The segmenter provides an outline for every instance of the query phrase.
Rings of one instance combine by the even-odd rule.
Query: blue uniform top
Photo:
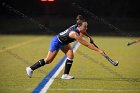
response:
[[[76,41],[75,40],[74,38],[69,37],[69,33],[72,31],[76,32],[76,33],[80,34],[80,33],[77,28],[77,24],[74,25],[62,32],[58,34],[58,38],[60,42],[64,45],[68,44],[69,43]]]
[[[72,30],[73,31],[79,34],[80,34],[80,33],[77,28],[77,24],[74,25],[64,31],[53,37],[53,38],[50,43],[50,49],[48,49],[52,52],[56,50],[59,51],[57,50],[61,49],[66,45],[70,43],[75,41],[75,39],[70,37],[69,38],[69,34]]]

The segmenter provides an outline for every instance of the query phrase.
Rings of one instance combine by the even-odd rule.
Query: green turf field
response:
[[[54,81],[47,92],[50,93],[140,93],[140,43],[137,43],[131,46],[126,46],[127,42],[133,40],[133,38],[113,37],[93,37],[98,46],[104,50],[112,59],[117,60],[120,62],[119,66],[117,67],[112,66],[105,58],[98,53],[87,48],[81,45],[80,46],[76,52],[74,61],[73,66],[71,70],[71,75],[75,75],[76,79],[70,80],[60,80],[60,78],[63,73],[63,70],[59,75]],[[47,65],[35,71],[32,78],[31,79],[27,78],[25,70],[26,67],[34,63],[40,59],[45,57],[48,51],[49,47],[49,43],[52,37],[53,36],[23,35],[0,35],[0,89],[0,93],[31,93],[32,91],[41,81],[52,69],[59,61],[63,56],[63,52],[59,52],[59,53],[55,59],[54,62],[49,65]]]

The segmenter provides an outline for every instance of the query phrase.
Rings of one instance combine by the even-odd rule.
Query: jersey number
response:
[[[68,32],[68,29],[60,33],[60,35],[64,35],[65,34]]]

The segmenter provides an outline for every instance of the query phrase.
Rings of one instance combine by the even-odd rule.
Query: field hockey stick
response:
[[[118,61],[114,61],[108,56],[104,53],[105,54],[102,54],[112,65],[117,66],[118,66],[119,62]]]
[[[104,53],[102,54],[112,65],[117,66],[118,66],[119,62],[118,61],[114,61],[108,56]],[[97,45],[93,42],[89,42],[92,44],[97,48],[98,48]]]
[[[131,42],[128,42],[127,46],[129,46],[137,42],[135,41]]]
[[[140,39],[138,39],[132,42],[128,42],[127,46],[129,46],[138,42],[140,42]]]
[[[99,47],[93,42],[89,42],[92,44],[97,48]]]

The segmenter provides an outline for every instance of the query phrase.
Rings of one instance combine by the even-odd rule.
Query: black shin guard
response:
[[[69,74],[73,61],[68,59],[67,58],[65,65],[64,75],[65,74]]]
[[[42,59],[40,60],[30,67],[33,71],[34,70],[40,67],[45,65],[45,63],[44,59]]]

